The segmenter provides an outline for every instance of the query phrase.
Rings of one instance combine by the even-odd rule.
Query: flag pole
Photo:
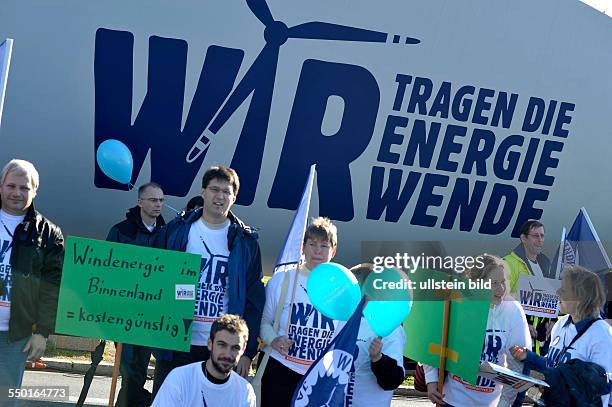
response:
[[[286,245],[293,233],[295,232],[293,227],[299,225],[300,231],[299,237],[300,241],[298,245],[300,247],[299,251],[299,255],[295,270],[295,277],[293,281],[291,299],[290,297],[289,310],[287,320],[287,337],[291,321],[291,316],[295,300],[295,293],[300,270],[300,264],[299,257],[301,257],[301,245],[306,228],[311,196],[315,173],[316,165],[314,164],[310,167],[308,177],[297,212],[291,226],[286,239]],[[276,264],[283,264],[285,247],[281,253],[281,254],[277,260]],[[298,214],[301,208],[304,208],[303,218],[299,219]],[[292,270],[288,270],[285,272],[289,272]],[[284,299],[280,299],[280,301],[284,301]],[[296,224],[296,221],[301,222]]]
[[[440,361],[438,375],[438,382],[437,389],[440,394],[442,394],[445,377],[446,358],[448,341],[448,331],[450,315],[450,304],[451,290],[446,290],[444,297],[443,325],[441,342]],[[437,404],[438,407],[443,407],[439,404]]]
[[[113,407],[114,405],[116,388],[118,376],[120,364],[122,349],[122,343],[118,342],[116,345],[115,359],[114,362],[112,374],[111,388],[110,389],[109,402],[108,406]]]

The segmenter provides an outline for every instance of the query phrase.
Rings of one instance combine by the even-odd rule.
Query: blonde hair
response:
[[[500,256],[484,253],[475,257],[482,260],[480,262],[476,262],[474,266],[466,271],[466,277],[471,280],[488,280],[493,272],[501,269],[502,272],[506,281],[505,286],[506,295],[509,291],[507,282],[509,271],[508,265]]]
[[[19,159],[12,159],[6,164],[0,173],[0,184],[4,184],[6,177],[11,171],[15,171],[17,175],[24,175],[29,177],[34,191],[38,190],[39,182],[39,174],[32,163],[28,161]]]
[[[329,242],[332,248],[335,248],[337,245],[337,230],[336,226],[332,223],[330,219],[326,217],[318,217],[312,219],[305,232],[303,242],[305,244],[309,238],[314,238]]]
[[[600,311],[606,300],[602,284],[598,276],[594,273],[580,266],[567,266],[563,271],[563,280],[566,280],[571,292],[572,300],[577,300],[576,312],[581,320],[587,317],[592,317],[596,318],[600,315]]]

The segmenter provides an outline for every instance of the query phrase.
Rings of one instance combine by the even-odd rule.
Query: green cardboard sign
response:
[[[66,241],[66,245],[55,332],[72,335],[113,340],[119,342],[184,351],[189,351],[191,340],[191,323],[193,319],[197,280],[199,273],[201,259],[199,255],[69,236]]]
[[[451,352],[446,361],[446,370],[455,374],[471,384],[475,384],[477,378],[492,293],[490,289],[470,289],[468,280],[454,277],[452,283],[464,283],[466,288],[453,290],[453,297],[451,301],[447,348]],[[428,365],[439,367],[440,363],[440,346],[442,342],[444,303],[440,291],[435,290],[435,285],[448,280],[448,274],[432,270],[418,269],[408,277],[414,282],[413,301],[411,312],[404,322],[404,328],[406,335],[406,343],[404,355],[412,359]]]

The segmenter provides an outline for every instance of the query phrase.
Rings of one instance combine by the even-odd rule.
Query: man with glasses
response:
[[[513,294],[517,292],[518,286],[518,280],[521,275],[544,277],[548,278],[550,270],[550,261],[547,256],[542,253],[544,244],[545,233],[543,224],[536,220],[528,220],[520,227],[520,243],[510,254],[504,257],[510,268],[510,273],[509,277],[510,283],[510,292]]]
[[[212,324],[222,314],[235,314],[240,316],[246,321],[249,332],[246,348],[236,367],[237,373],[244,377],[247,376],[251,362],[257,351],[260,322],[265,302],[265,295],[260,251],[257,232],[237,218],[230,210],[236,199],[239,189],[239,181],[237,173],[231,168],[223,166],[213,166],[208,169],[203,176],[201,193],[204,206],[175,219],[157,236],[155,243],[156,247],[198,254],[202,259],[193,320],[191,348],[189,352],[181,352],[169,350],[155,350],[156,366],[153,393],[155,395],[168,374],[173,368],[207,360],[210,356],[208,345]]]
[[[151,182],[141,186],[138,190],[138,204],[127,211],[125,220],[113,226],[108,233],[107,241],[151,247],[157,233],[165,224],[161,213],[164,203],[164,194],[161,185]],[[151,401],[151,393],[144,388],[147,376],[147,371],[151,354],[151,348],[143,346],[124,344],[121,356],[120,370],[122,377],[122,386],[118,395],[116,406],[149,406]]]
[[[544,225],[540,222],[536,220],[528,220],[520,227],[520,243],[511,253],[503,258],[508,263],[510,271],[509,275],[510,293],[519,301],[517,297],[518,287],[518,282],[521,275],[534,276],[541,278],[549,278],[550,274],[550,260],[543,252],[545,234]],[[526,315],[530,334],[533,344],[532,350],[539,355],[545,355],[548,347],[550,333],[553,323],[549,318],[537,317]],[[524,393],[520,393],[514,405],[520,406],[524,397]],[[528,374],[529,370],[527,369],[522,372]]]

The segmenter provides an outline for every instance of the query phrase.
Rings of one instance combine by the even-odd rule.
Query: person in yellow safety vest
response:
[[[543,277],[550,278],[550,260],[542,253],[545,235],[544,226],[542,223],[536,220],[528,220],[520,228],[520,243],[511,253],[503,258],[508,263],[510,271],[509,275],[510,289],[511,295],[515,296],[518,290],[518,280],[521,275]],[[541,342],[545,342],[548,338],[549,328],[552,324],[549,318],[527,316],[530,333],[533,339],[534,347],[533,351],[540,355],[543,351]]]

